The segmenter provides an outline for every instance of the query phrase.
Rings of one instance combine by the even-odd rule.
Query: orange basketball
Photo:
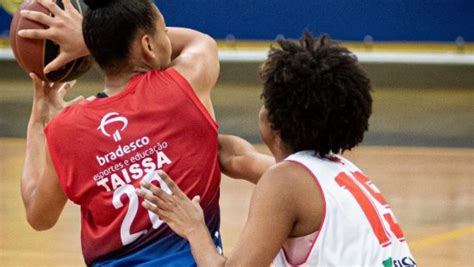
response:
[[[14,15],[10,29],[10,39],[13,52],[17,62],[27,73],[32,72],[36,74],[44,80],[51,82],[63,82],[76,79],[89,70],[92,65],[92,59],[90,56],[82,57],[70,62],[58,70],[47,74],[43,72],[44,67],[57,57],[60,51],[60,47],[50,40],[42,40],[23,38],[17,35],[18,31],[24,29],[45,29],[46,26],[25,18],[20,15],[20,10],[28,10],[41,12],[50,15],[49,11],[34,0],[26,0]],[[81,0],[71,1],[77,10],[82,13],[85,9],[85,5]],[[62,1],[58,0],[56,3],[64,9]]]

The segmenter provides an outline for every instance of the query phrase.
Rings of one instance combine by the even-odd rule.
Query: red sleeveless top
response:
[[[141,205],[135,191],[143,178],[159,185],[157,177],[153,175],[155,170],[161,169],[167,172],[189,197],[201,195],[201,203],[207,216],[206,221],[214,221],[217,228],[219,223],[219,198],[220,172],[218,157],[217,125],[195,94],[189,83],[174,69],[170,68],[162,71],[151,71],[133,78],[123,91],[111,97],[83,103],[67,108],[48,124],[45,131],[52,160],[62,189],[70,200],[81,206],[82,232],[81,236],[83,252],[86,263],[90,264],[96,259],[112,254],[132,252],[149,243],[159,241],[162,236],[173,234],[156,216],[148,212]]]

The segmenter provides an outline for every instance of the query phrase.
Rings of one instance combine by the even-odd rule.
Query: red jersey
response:
[[[158,177],[152,174],[159,169],[166,171],[189,197],[200,195],[208,226],[215,232],[219,228],[219,198],[220,172],[218,161],[218,139],[217,125],[195,94],[189,83],[174,69],[170,68],[162,71],[151,71],[133,78],[125,89],[118,94],[111,97],[89,101],[67,108],[48,124],[45,131],[51,156],[61,187],[70,200],[81,206],[82,230],[81,236],[83,253],[87,265],[92,264],[96,260],[134,252],[150,244],[164,239],[179,240],[168,236],[175,234],[154,215],[143,208],[135,192],[144,178],[159,185]]]

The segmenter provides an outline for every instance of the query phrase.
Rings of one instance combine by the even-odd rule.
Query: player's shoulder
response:
[[[307,170],[303,165],[293,161],[284,160],[284,161],[279,162],[274,165],[265,172],[264,175],[273,177],[276,179],[285,179],[285,177],[297,177],[307,173]]]
[[[323,199],[316,186],[312,175],[302,166],[294,162],[288,161],[282,161],[267,170],[257,184],[252,196],[251,209],[262,210],[268,209],[280,214],[284,214],[291,217],[293,224],[302,219],[317,222],[320,215],[323,210]]]
[[[286,192],[291,192],[298,193],[299,189],[307,185],[307,180],[312,177],[308,170],[300,164],[290,161],[281,161],[270,168],[263,174],[259,181],[257,186],[271,187],[276,190],[282,190]]]

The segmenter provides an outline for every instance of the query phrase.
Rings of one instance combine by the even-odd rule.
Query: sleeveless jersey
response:
[[[393,213],[381,193],[369,179],[353,164],[341,156],[335,156],[330,159],[325,159],[315,156],[313,151],[303,151],[289,156],[286,160],[300,164],[312,174],[324,200],[324,214],[322,222],[318,230],[314,233],[304,237],[288,239],[274,261],[274,266],[308,266],[315,267],[319,266],[356,267],[366,266],[375,267],[389,267],[416,266],[402,231],[396,221]]]
[[[220,245],[219,228],[220,218],[219,203],[220,169],[218,159],[218,138],[217,125],[195,94],[189,83],[174,68],[161,71],[151,71],[133,78],[124,90],[111,97],[89,101],[67,108],[49,123],[45,131],[50,153],[61,187],[69,199],[81,207],[81,237],[83,254],[87,265],[128,266],[195,266],[188,242],[178,236],[155,215],[143,208],[135,190],[143,179],[165,187],[155,170],[165,170],[189,197],[200,195],[208,228],[215,238],[216,245]]]

